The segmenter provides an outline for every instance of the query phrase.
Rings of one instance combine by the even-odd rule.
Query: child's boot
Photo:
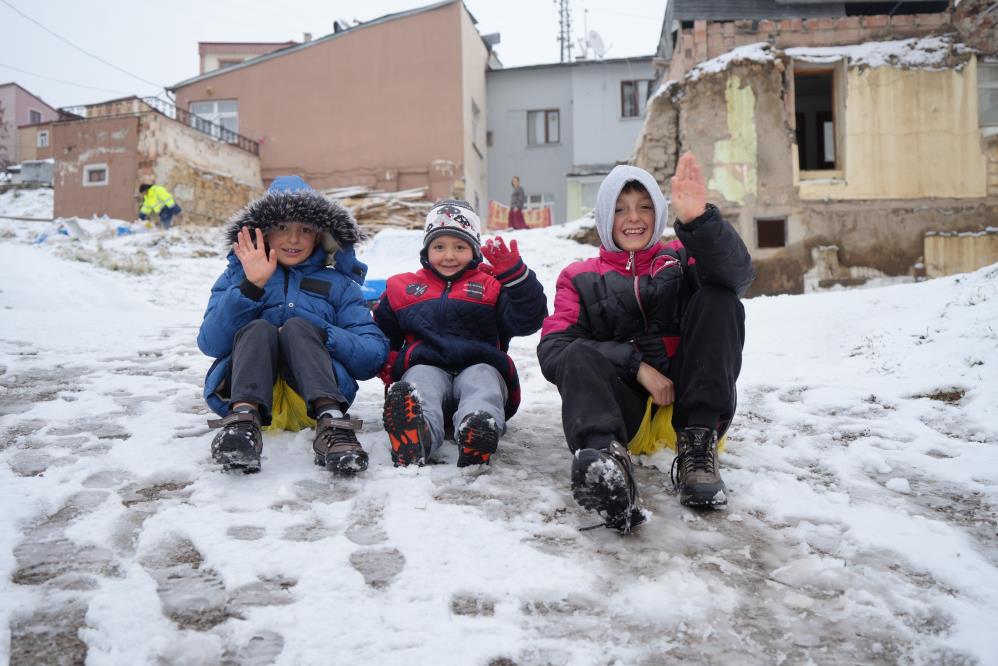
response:
[[[704,427],[687,427],[678,434],[677,453],[672,466],[672,478],[674,486],[678,489],[681,505],[688,506],[724,507],[727,503],[726,489],[718,470],[717,434],[714,430]]]
[[[455,434],[459,449],[458,468],[473,465],[489,464],[491,455],[496,451],[499,437],[498,428],[494,418],[484,411],[475,411],[468,415],[459,426]]]
[[[313,444],[316,465],[321,466],[334,473],[346,475],[353,474],[366,470],[368,466],[368,455],[363,449],[357,438],[356,433],[362,426],[362,420],[352,419],[347,413],[340,419],[324,413],[317,421],[315,438]]]
[[[638,489],[634,480],[631,460],[625,447],[615,441],[605,448],[585,448],[576,451],[572,466],[572,490],[576,502],[585,509],[595,511],[604,519],[603,525],[626,534],[646,519],[639,505]]]
[[[259,472],[261,465],[262,439],[259,414],[255,409],[241,408],[220,419],[208,421],[211,428],[221,428],[211,443],[212,458],[227,471],[241,471],[246,474]]]
[[[403,380],[391,385],[387,392],[383,414],[383,423],[390,440],[392,460],[396,467],[414,464],[422,466],[429,457],[431,445],[430,432],[425,420],[419,400],[413,385]]]

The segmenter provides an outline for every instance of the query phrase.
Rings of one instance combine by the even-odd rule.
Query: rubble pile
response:
[[[425,218],[432,204],[427,198],[428,192],[426,187],[392,192],[378,191],[362,186],[354,186],[323,190],[323,194],[340,203],[351,211],[362,228],[372,235],[386,228],[421,229],[425,222]]]

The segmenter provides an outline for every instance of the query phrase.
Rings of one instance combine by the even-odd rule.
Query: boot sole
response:
[[[390,441],[392,460],[395,466],[424,465],[427,457],[428,442],[424,443],[425,424],[418,398],[414,394],[414,387],[406,382],[398,382],[390,388],[385,401],[383,417],[383,424]]]
[[[459,456],[456,467],[463,467],[475,465],[490,464],[491,455],[498,449],[498,434],[494,419],[487,414],[475,412],[466,419],[466,425],[459,434],[460,442]]]
[[[644,514],[637,505],[636,497],[630,501],[627,497],[629,485],[626,476],[626,472],[619,463],[599,455],[599,451],[592,449],[583,449],[578,455],[572,469],[572,490],[575,501],[585,510],[598,512],[606,517],[605,522],[606,526],[626,534],[646,520]],[[606,465],[612,465],[612,472],[606,473]],[[600,465],[603,470],[593,469],[593,465]]]
[[[703,491],[696,491],[680,494],[680,502],[681,506],[694,507],[724,508],[727,504],[726,488],[722,487],[718,489],[710,489]]]
[[[316,465],[324,468],[328,471],[338,475],[349,476],[365,471],[368,467],[369,462],[369,458],[366,452],[362,451],[358,451],[331,456],[316,453],[314,461]]]
[[[228,472],[241,472],[244,474],[249,474],[258,473],[261,469],[261,463],[259,459],[246,457],[238,452],[221,452],[213,455],[214,461],[222,466],[223,471]]]

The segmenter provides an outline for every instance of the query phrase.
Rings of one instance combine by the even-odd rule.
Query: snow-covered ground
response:
[[[747,300],[748,331],[739,410],[722,463],[731,503],[726,511],[699,513],[681,508],[670,485],[666,453],[642,461],[636,473],[652,520],[628,538],[604,529],[579,532],[596,521],[575,507],[568,488],[569,457],[560,426],[558,392],[539,375],[534,337],[515,340],[512,350],[523,379],[524,401],[490,468],[458,471],[450,448],[445,465],[393,469],[380,419],[382,387],[378,380],[364,383],[352,413],[366,422],[360,439],[371,454],[371,468],[357,479],[334,478],[312,464],[311,432],[266,434],[262,473],[251,476],[223,475],[212,466],[200,382],[209,363],[194,342],[211,284],[224,265],[217,233],[184,229],[114,238],[109,224],[82,222],[97,238],[79,241],[60,236],[33,246],[40,225],[0,219],[0,498],[0,663],[175,664],[793,664],[998,663],[994,623],[998,611],[998,265],[964,276],[878,289]],[[566,239],[567,228],[514,232],[527,263],[539,272],[550,298],[559,268],[595,250]],[[375,238],[364,251],[374,277],[415,267],[419,233],[396,232]]]
[[[50,220],[53,216],[53,190],[48,188],[22,189],[18,188],[9,190],[0,194],[0,216],[18,217]]]

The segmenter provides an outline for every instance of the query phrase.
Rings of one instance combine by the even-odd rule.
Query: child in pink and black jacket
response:
[[[422,464],[443,444],[446,423],[453,424],[459,451],[457,466],[487,464],[521,399],[516,369],[506,350],[512,337],[537,332],[547,313],[546,298],[538,279],[522,262],[515,240],[507,247],[500,237],[481,245],[479,217],[466,201],[443,200],[429,211],[420,259],[423,269],[390,277],[373,317],[389,340],[392,353],[382,378],[390,384],[384,406],[384,425],[391,444],[391,455],[395,465]]]
[[[557,281],[554,313],[544,322],[538,355],[543,375],[557,386],[562,397],[562,420],[568,445],[575,455],[572,467],[572,492],[581,507],[601,513],[607,526],[626,532],[643,519],[626,446],[640,426],[650,396],[655,406],[674,405],[672,424],[678,434],[675,468],[681,504],[693,506],[724,506],[727,491],[717,468],[717,441],[730,424],[736,405],[735,382],[739,374],[744,336],[744,311],[740,299],[755,276],[748,251],[735,230],[706,199],[706,186],[695,159],[689,152],[680,158],[672,185],[672,204],[678,218],[675,227],[678,239],[665,245],[660,241],[667,219],[667,203],[653,175],[633,166],[616,166],[599,187],[595,211],[596,225],[602,244],[598,257],[572,264],[563,270]]]

